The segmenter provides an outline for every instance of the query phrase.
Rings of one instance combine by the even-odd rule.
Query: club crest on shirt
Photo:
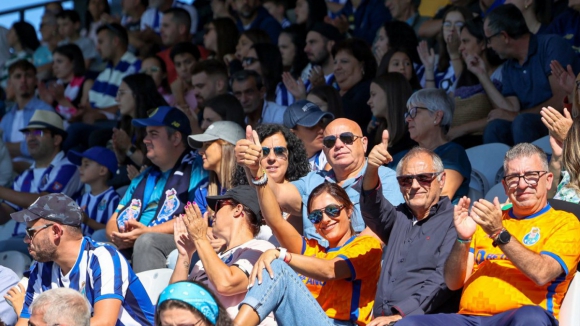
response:
[[[177,197],[175,188],[171,188],[165,192],[166,197],[157,218],[157,224],[160,224],[169,220],[170,220],[176,210],[179,208],[180,204],[179,200]]]
[[[119,227],[124,226],[125,222],[131,219],[137,219],[141,210],[141,208],[142,204],[140,199],[132,199],[132,200],[129,207],[123,211],[122,211],[117,220],[118,225]]]
[[[107,201],[106,199],[102,199],[97,208],[100,211],[102,211],[106,209],[107,205]]]
[[[524,236],[523,239],[522,243],[527,246],[530,246],[535,244],[539,241],[540,237],[540,229],[537,227],[532,227],[531,231]]]

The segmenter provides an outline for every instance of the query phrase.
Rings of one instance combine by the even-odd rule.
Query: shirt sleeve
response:
[[[504,97],[515,96],[516,96],[515,92],[511,84],[511,80],[509,72],[509,62],[505,62],[502,68],[502,90],[501,92]]]
[[[404,200],[397,181],[395,171],[389,168],[385,167],[379,167],[379,174],[383,195],[394,207],[404,202]]]
[[[340,254],[336,257],[344,259],[347,263],[351,271],[351,277],[347,280],[351,281],[364,279],[371,273],[375,273],[377,269],[380,269],[382,252],[381,246],[379,241],[373,237],[369,236],[362,236],[358,238],[351,244],[340,250]]]
[[[541,254],[547,255],[555,259],[560,264],[563,269],[565,274],[568,274],[571,269],[573,271],[579,260],[580,236],[580,223],[575,215],[560,211],[554,211],[553,214],[566,214],[568,217],[558,219],[559,223],[554,228],[551,234],[547,235],[548,239],[542,249]]]
[[[143,14],[140,21],[140,29],[145,31],[146,27],[152,27],[152,21],[154,20],[155,10],[154,8],[148,8]]]
[[[103,246],[96,249],[90,263],[90,268],[92,272],[91,279],[94,292],[94,301],[90,304],[93,306],[98,301],[106,299],[117,299],[124,301],[124,289],[128,288],[128,271],[129,267],[125,259],[121,257],[117,251],[109,246]]]
[[[259,240],[255,240],[260,243],[243,249],[244,250],[236,260],[231,264],[240,268],[248,277],[251,273],[254,265],[262,254],[269,249],[274,249],[274,246],[270,243],[265,241]]]
[[[452,146],[448,146],[444,152],[439,154],[445,169],[454,170],[461,174],[462,178],[469,179],[471,174],[471,165],[464,149],[458,145],[453,144]]]

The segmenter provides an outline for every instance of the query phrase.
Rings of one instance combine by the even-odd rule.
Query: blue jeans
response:
[[[548,128],[542,123],[540,114],[526,113],[517,116],[512,122],[505,120],[498,119],[490,121],[487,125],[484,131],[483,140],[484,144],[491,143],[503,143],[511,146],[517,144],[525,142],[530,143],[544,136],[548,135]]]
[[[558,326],[559,324],[557,320],[543,308],[536,306],[524,306],[520,308],[509,310],[503,313],[488,317],[451,314],[419,315],[405,317],[395,324],[397,326],[464,326],[527,326],[531,325],[536,326]]]
[[[285,263],[280,260],[274,260],[271,265],[275,276],[272,280],[266,270],[263,270],[262,284],[258,285],[257,280],[247,293],[245,298],[240,305],[246,304],[253,308],[259,316],[261,321],[272,312],[273,312],[279,326],[309,325],[326,326],[347,326],[356,325],[351,321],[342,321],[329,318],[301,280],[293,270]]]

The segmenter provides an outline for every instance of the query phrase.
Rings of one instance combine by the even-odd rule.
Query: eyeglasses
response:
[[[147,69],[142,69],[139,71],[140,73],[151,74],[156,73],[160,71],[160,67],[154,66],[152,66]]]
[[[356,139],[361,138],[363,137],[361,136],[357,136],[350,132],[344,132],[337,136],[335,135],[330,135],[323,138],[323,145],[327,148],[332,148],[335,146],[337,138],[341,140],[340,141],[346,145],[351,145]]]
[[[273,148],[273,150],[274,154],[278,157],[283,158],[287,158],[288,152],[287,148],[282,146],[277,146],[273,147],[262,147],[262,150],[263,154],[265,157],[269,156],[270,153]]]
[[[317,224],[321,222],[323,215],[323,213],[327,215],[329,217],[333,219],[338,217],[339,216],[341,211],[344,207],[344,205],[331,204],[321,209],[313,210],[308,214],[308,218],[313,224]]]
[[[490,43],[492,38],[497,36],[501,34],[503,32],[501,31],[499,32],[498,32],[488,37],[485,37],[486,45],[489,45]]]
[[[415,119],[416,115],[417,115],[417,111],[418,109],[429,110],[428,108],[424,107],[411,107],[408,111],[404,113],[404,119],[410,118],[411,119]]]
[[[400,186],[405,187],[411,186],[413,184],[413,180],[415,179],[417,180],[419,184],[425,185],[429,184],[438,176],[443,172],[441,170],[440,172],[426,173],[419,174],[413,175],[405,175],[397,176],[397,180]]]
[[[259,59],[258,58],[250,57],[244,57],[242,60],[242,64],[248,66],[253,64],[254,63],[259,61]]]
[[[509,188],[516,188],[519,184],[521,178],[523,178],[527,185],[532,186],[536,186],[540,178],[544,175],[548,173],[548,171],[528,171],[521,175],[517,174],[508,175],[503,178],[505,182]]]
[[[214,212],[216,212],[217,213],[220,209],[227,205],[235,205],[235,203],[231,200],[227,199],[217,200],[214,210]]]
[[[39,137],[40,138],[44,136],[44,130],[38,129],[33,129],[31,130],[27,130],[23,131],[24,136],[27,137],[31,135],[35,137]]]
[[[54,223],[51,223],[31,228],[26,228],[25,231],[26,234],[29,239],[32,240],[32,239],[36,233],[53,225],[54,225]]]
[[[580,81],[576,81],[576,86],[577,90],[580,90]]]
[[[458,21],[458,22],[453,23],[449,21],[445,21],[442,25],[443,25],[443,28],[448,29],[452,27],[453,26],[459,29],[463,27],[465,24],[465,22]]]

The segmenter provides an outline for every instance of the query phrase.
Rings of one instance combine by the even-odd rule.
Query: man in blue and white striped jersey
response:
[[[83,217],[81,208],[68,196],[61,194],[50,194],[41,197],[26,209],[10,215],[14,220],[27,225],[25,242],[28,246],[30,254],[36,261],[32,266],[24,304],[17,326],[26,326],[30,317],[29,307],[34,299],[41,293],[50,289],[64,287],[76,290],[85,296],[90,303],[92,312],[91,325],[105,325],[109,326],[120,325],[154,325],[154,307],[143,286],[123,256],[112,246],[95,242],[89,238],[83,237],[81,227]]]

